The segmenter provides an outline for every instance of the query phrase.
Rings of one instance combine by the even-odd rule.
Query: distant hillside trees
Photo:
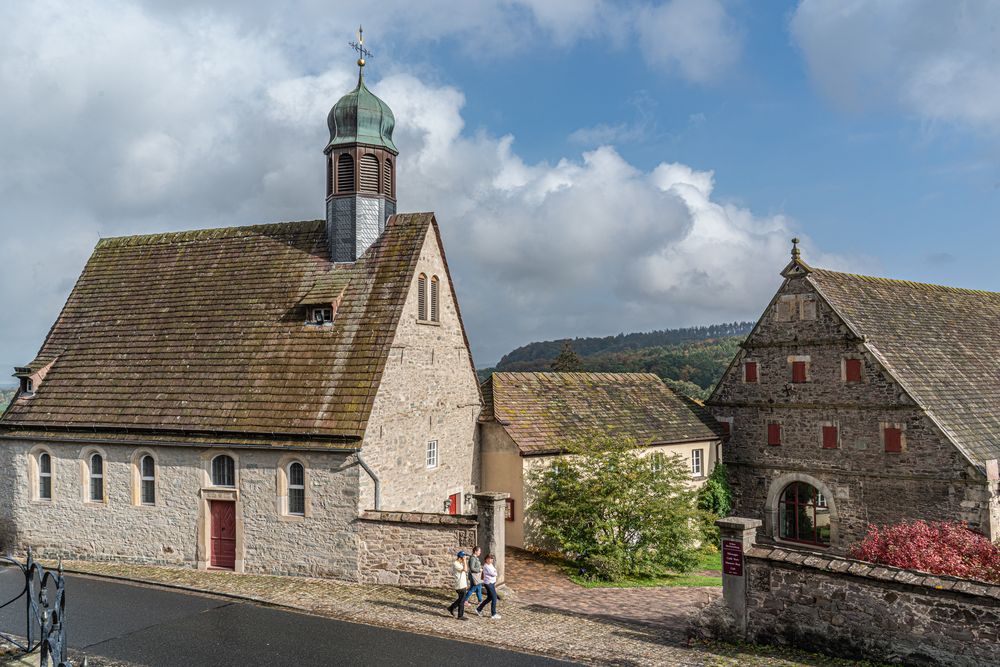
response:
[[[580,370],[581,366],[581,360],[573,348],[569,340],[565,341],[559,354],[550,366],[552,370],[558,372],[575,372]]]
[[[501,371],[542,371],[562,369],[572,363],[568,350],[572,350],[580,364],[574,370],[594,372],[645,372],[657,374],[675,391],[696,399],[706,399],[736,354],[742,341],[753,327],[753,322],[736,322],[708,326],[619,335],[601,338],[582,338],[532,343],[519,348],[504,356],[495,369]],[[494,369],[483,369],[483,379]]]

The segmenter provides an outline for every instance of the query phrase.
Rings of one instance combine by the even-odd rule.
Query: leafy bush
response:
[[[1000,583],[1000,549],[983,536],[968,529],[962,523],[948,522],[926,522],[919,520],[913,522],[881,527],[870,524],[866,537],[849,551],[849,557],[876,563],[933,573]]]
[[[698,492],[697,500],[698,508],[702,510],[713,514],[717,517],[727,517],[732,509],[732,490],[728,482],[726,467],[720,462],[715,466],[707,479]]]
[[[669,571],[688,572],[697,562],[698,516],[693,492],[688,489],[689,471],[679,457],[646,457],[633,440],[596,435],[587,442],[575,446],[551,465],[533,471],[529,478],[530,509],[529,516],[541,539],[580,564],[585,576],[609,581]]]

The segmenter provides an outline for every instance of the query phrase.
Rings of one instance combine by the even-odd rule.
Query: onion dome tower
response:
[[[391,109],[365,86],[363,75],[366,57],[372,55],[363,45],[363,32],[359,27],[358,42],[350,44],[358,53],[359,79],[355,89],[343,96],[332,108],[328,117],[330,140],[324,151],[327,165],[327,229],[331,247],[331,259],[336,262],[354,262],[384,231],[387,218],[396,213],[395,184],[395,169],[398,152],[392,138],[395,120]]]

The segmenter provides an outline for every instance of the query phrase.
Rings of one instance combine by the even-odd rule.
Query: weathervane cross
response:
[[[359,68],[363,68],[365,64],[365,57],[372,58],[374,54],[364,47],[363,28],[359,25],[358,34],[358,42],[349,42],[350,47],[359,53],[359,58],[357,62]]]

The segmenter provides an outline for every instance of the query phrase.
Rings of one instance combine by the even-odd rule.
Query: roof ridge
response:
[[[325,220],[311,220],[309,221],[292,221],[240,226],[187,230],[140,235],[133,235],[101,238],[96,247],[100,249],[169,243],[184,241],[245,237],[274,231],[293,230],[299,231],[325,228]]]
[[[841,276],[878,284],[896,285],[930,290],[1000,297],[1000,292],[985,290],[950,286],[923,282],[875,276],[830,270],[814,268],[809,276]]]

